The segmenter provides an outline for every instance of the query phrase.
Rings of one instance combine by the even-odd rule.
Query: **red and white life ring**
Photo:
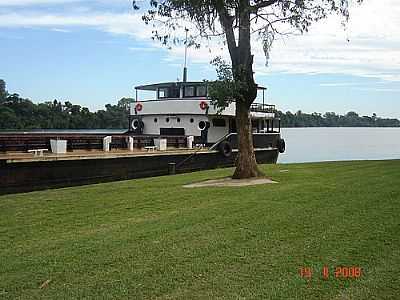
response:
[[[202,110],[206,110],[208,107],[208,106],[207,102],[203,101],[200,102],[200,107]]]
[[[136,111],[138,111],[138,112],[142,110],[143,109],[143,105],[141,103],[137,103],[135,107]]]

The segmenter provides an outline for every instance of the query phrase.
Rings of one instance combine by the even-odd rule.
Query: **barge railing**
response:
[[[250,111],[253,112],[271,113],[275,113],[276,112],[276,108],[275,105],[268,104],[256,103],[252,103],[250,107]]]

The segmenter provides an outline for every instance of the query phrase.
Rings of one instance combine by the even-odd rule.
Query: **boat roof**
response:
[[[166,88],[174,85],[179,86],[199,86],[207,84],[207,81],[192,81],[190,82],[167,82],[151,84],[145,85],[135,86],[135,89],[138,90],[157,91],[160,88]],[[258,86],[258,90],[264,90],[268,89],[266,87]]]
[[[203,85],[207,82],[203,81],[200,81],[196,82],[165,82],[152,84],[136,86],[135,89],[140,90],[156,91],[157,89],[162,88],[169,87],[174,85],[179,86],[186,86]]]

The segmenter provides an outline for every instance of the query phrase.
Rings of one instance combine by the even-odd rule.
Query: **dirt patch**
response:
[[[258,185],[263,184],[278,183],[268,178],[257,178],[243,179],[221,178],[223,179],[218,179],[203,181],[201,182],[188,184],[183,186],[187,188],[204,187],[220,186],[225,187],[246,186]]]

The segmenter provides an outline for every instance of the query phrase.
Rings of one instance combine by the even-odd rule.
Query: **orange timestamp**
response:
[[[324,280],[325,279],[329,279],[330,277],[348,279],[356,279],[361,277],[362,275],[362,268],[357,266],[341,266],[332,268],[332,269],[327,266],[323,266],[321,274]],[[310,267],[303,267],[299,269],[299,273],[302,278],[310,279],[313,275],[313,269]]]

